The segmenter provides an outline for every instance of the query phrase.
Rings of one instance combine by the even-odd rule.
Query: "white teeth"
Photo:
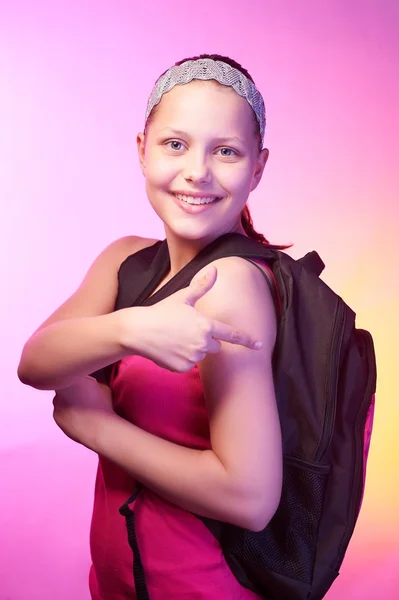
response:
[[[190,204],[195,204],[195,205],[211,203],[217,199],[216,197],[208,197],[196,198],[179,194],[176,194],[176,197],[180,200]]]

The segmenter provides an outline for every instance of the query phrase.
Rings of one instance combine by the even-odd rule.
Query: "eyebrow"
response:
[[[170,127],[160,130],[160,133],[165,133],[167,132],[173,135],[175,135],[181,137],[186,137],[190,138],[191,137],[188,133],[181,130],[175,129]],[[244,144],[245,144],[244,140],[236,136],[232,136],[230,137],[222,137],[214,138],[213,142],[214,141],[219,143],[238,142]]]

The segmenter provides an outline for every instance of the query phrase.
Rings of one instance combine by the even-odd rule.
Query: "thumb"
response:
[[[195,276],[192,280],[188,288],[187,287],[184,303],[192,306],[212,288],[216,281],[217,277],[217,268],[213,266],[208,269],[206,273],[200,277]]]

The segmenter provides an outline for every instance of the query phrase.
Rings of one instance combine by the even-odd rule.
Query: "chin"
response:
[[[193,222],[189,223],[185,222],[186,223],[175,223],[167,225],[165,223],[165,230],[170,232],[177,237],[189,241],[214,240],[225,232],[225,228],[221,227],[215,227],[214,223],[202,224]]]

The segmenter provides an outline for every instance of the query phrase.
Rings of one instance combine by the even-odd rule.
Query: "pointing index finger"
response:
[[[217,339],[221,341],[225,341],[232,344],[239,345],[246,347],[250,349],[260,350],[263,346],[262,342],[241,331],[236,330],[225,324],[221,322],[217,321],[213,321],[212,334],[211,332],[212,337]]]

